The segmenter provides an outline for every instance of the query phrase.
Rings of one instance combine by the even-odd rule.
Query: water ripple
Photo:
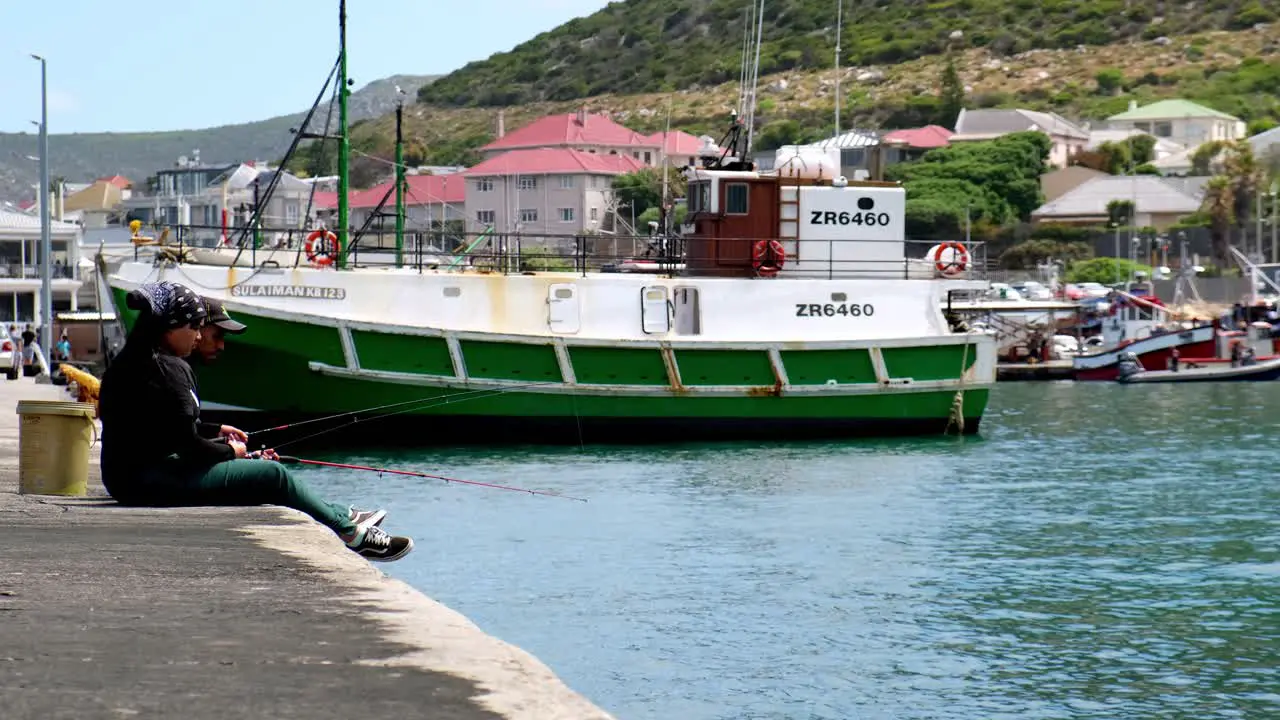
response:
[[[1273,481],[1280,386],[1119,387],[1100,384],[1028,383],[998,387],[981,438],[761,445],[473,450],[352,456],[352,462],[391,465],[590,497],[588,505],[406,478],[307,468],[306,476],[331,496],[390,507],[389,527],[413,533],[420,549],[389,570],[471,617],[483,628],[536,654],[576,689],[624,719],[830,719],[1161,718],[1195,720],[1280,717],[1280,486]]]

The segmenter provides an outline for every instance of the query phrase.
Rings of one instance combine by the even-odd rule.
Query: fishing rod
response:
[[[345,469],[366,471],[442,480],[448,483],[456,483],[558,498],[586,502],[584,498],[573,497],[551,492],[534,490],[504,485],[459,479],[440,475],[412,471],[342,463],[337,463],[306,459],[290,456],[277,456],[276,461],[285,464],[303,464]]]
[[[249,436],[298,427],[305,425],[339,419],[345,417],[421,403],[433,403],[438,402],[442,405],[452,402],[460,402],[462,397],[488,393],[496,394],[537,385],[552,384],[546,381],[540,381],[499,388],[486,388],[447,394],[442,396],[437,396],[397,402],[354,411],[349,411],[319,418],[314,418],[272,427],[260,429],[245,434]],[[359,419],[350,424],[379,418],[400,413],[389,413],[385,415]],[[347,425],[343,425],[332,429],[339,429]]]
[[[445,405],[456,402],[481,399],[502,394],[521,386],[515,386],[511,388],[494,390],[480,390],[426,399],[433,401],[429,404],[412,406],[404,409],[369,417],[359,417],[349,422],[286,441],[275,445],[275,449],[310,439],[349,427],[364,422],[385,419],[393,416]],[[312,421],[305,421],[280,427],[292,427]],[[471,396],[455,400],[454,396]],[[529,383],[533,385],[546,383]],[[485,393],[479,395],[474,393]]]

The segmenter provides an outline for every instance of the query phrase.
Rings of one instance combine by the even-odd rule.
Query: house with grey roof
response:
[[[1183,99],[1167,99],[1139,107],[1135,101],[1131,101],[1128,111],[1107,118],[1108,125],[1113,129],[1130,129],[1173,141],[1191,150],[1206,142],[1217,140],[1229,141],[1243,139],[1247,132],[1245,123],[1232,115]]]
[[[1161,231],[1201,208],[1204,184],[1190,178],[1175,180],[1152,175],[1106,176],[1093,178],[1038,208],[1031,215],[1032,221],[1038,224],[1098,225],[1107,223],[1109,216],[1107,208],[1112,201],[1129,201],[1134,204],[1135,226],[1152,226]]]
[[[1251,136],[1247,140],[1251,147],[1256,158],[1268,167],[1275,169],[1280,169],[1280,126]]]
[[[1056,114],[1020,109],[962,109],[957,118],[954,135],[949,139],[951,143],[970,141],[988,140],[1015,132],[1034,131],[1045,133],[1052,140],[1048,163],[1055,167],[1066,167],[1074,155],[1085,148],[1089,140],[1089,133],[1077,125]]]

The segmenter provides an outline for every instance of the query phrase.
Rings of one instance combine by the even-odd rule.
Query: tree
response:
[[[1130,200],[1112,200],[1106,206],[1109,224],[1117,226],[1128,226],[1133,222],[1134,212],[1134,203]]]
[[[1074,283],[1093,282],[1105,284],[1115,283],[1117,277],[1131,277],[1135,271],[1145,272],[1149,278],[1151,274],[1151,267],[1122,258],[1098,257],[1073,263],[1064,275],[1065,282]]]
[[[1216,140],[1207,142],[1199,146],[1191,155],[1192,167],[1191,174],[1197,176],[1211,175],[1215,161],[1224,148],[1229,144],[1225,141]]]
[[[1099,94],[1108,95],[1113,95],[1120,89],[1124,79],[1122,71],[1115,68],[1106,68],[1099,71],[1095,76]]]
[[[1046,239],[1031,239],[1012,246],[1001,254],[999,260],[1001,267],[1008,269],[1033,269],[1045,261],[1051,259],[1063,261],[1068,263],[1093,257],[1093,248],[1086,242],[1065,242]]]
[[[949,57],[943,72],[939,97],[940,103],[939,113],[944,125],[948,127],[953,127],[964,105],[965,97],[965,90],[960,78],[953,58]]]
[[[1048,137],[1041,132],[1019,132],[1003,136],[990,141],[959,143],[927,152],[920,160],[893,165],[886,169],[886,179],[902,181],[907,190],[907,234],[920,234],[925,228],[932,227],[938,232],[955,232],[963,222],[966,206],[974,223],[981,219],[997,225],[1016,219],[1026,219],[1043,201],[1038,177],[1044,172],[1050,145]]]
[[[1227,146],[1223,159],[1223,170],[1232,187],[1233,215],[1239,225],[1244,226],[1253,216],[1255,201],[1266,180],[1264,171],[1253,154],[1252,147],[1247,140],[1239,140]]]
[[[1229,261],[1229,250],[1230,244],[1229,233],[1234,220],[1235,199],[1230,179],[1224,176],[1214,176],[1207,184],[1202,209],[1209,217],[1210,236],[1215,257],[1219,265],[1226,266]]]
[[[632,208],[638,218],[651,208],[656,209],[660,207],[662,200],[662,186],[663,174],[661,168],[647,167],[632,173],[617,176],[613,182],[615,194],[621,204]],[[682,197],[686,191],[686,181],[683,175],[673,170],[668,172],[668,188],[669,198]]]
[[[1155,146],[1157,142],[1156,138],[1150,135],[1143,134],[1137,136],[1131,137],[1126,141],[1131,149],[1131,160],[1134,165],[1140,165],[1153,162],[1155,158]]]

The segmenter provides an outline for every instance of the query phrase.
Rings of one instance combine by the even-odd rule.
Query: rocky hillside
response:
[[[283,155],[292,139],[288,129],[298,125],[305,112],[256,122],[197,130],[143,133],[119,133],[55,134],[50,136],[51,175],[72,182],[85,182],[101,176],[121,174],[139,183],[159,169],[172,166],[179,157],[199,149],[202,160],[209,162],[229,162],[258,159],[276,161]],[[36,196],[32,186],[38,183],[39,164],[25,158],[38,155],[38,135],[31,133],[0,133],[0,200],[18,201]],[[393,108],[398,96],[394,88],[398,84],[411,100],[420,88],[437,77],[400,75],[372,82],[351,95],[350,111],[353,121],[383,116]],[[323,108],[316,114],[323,123]]]
[[[505,106],[541,101],[563,101],[609,94],[659,92],[717,85],[738,78],[749,3],[744,0],[624,0],[535,37],[511,50],[466,66],[419,91],[422,102],[442,106]],[[913,60],[949,50],[983,50],[996,57],[1015,56],[1030,50],[1112,45],[1213,30],[1244,30],[1276,19],[1279,2],[1268,0],[847,0],[841,40],[842,65],[884,65]],[[833,65],[836,23],[835,4],[830,0],[771,0],[765,4],[759,74],[828,68]]]
[[[1259,127],[1280,119],[1280,24],[1238,32],[1221,31],[1105,46],[1026,51],[1009,55],[974,47],[954,55],[969,107],[1022,107],[1055,111],[1077,120],[1100,119],[1124,110],[1131,100],[1141,104],[1165,97],[1183,97],[1235,114]],[[931,56],[901,63],[864,65],[842,69],[843,126],[882,129],[917,126],[931,122],[952,126],[954,119],[943,117],[937,96],[946,58]],[[582,99],[525,103],[504,108],[506,128],[513,128],[546,114],[570,112],[580,106],[610,114],[618,121],[644,133],[662,129],[670,106],[671,125],[689,132],[721,134],[738,95],[737,82],[727,82],[714,87],[683,89],[672,93],[608,94]],[[796,69],[761,78],[756,149],[825,137],[833,128],[835,71]],[[497,108],[417,105],[405,112],[410,162],[468,164],[477,160],[474,150],[493,139]],[[392,157],[393,120],[389,116],[361,124],[353,130],[353,146],[360,152],[384,158]],[[386,173],[385,162],[372,169]]]

